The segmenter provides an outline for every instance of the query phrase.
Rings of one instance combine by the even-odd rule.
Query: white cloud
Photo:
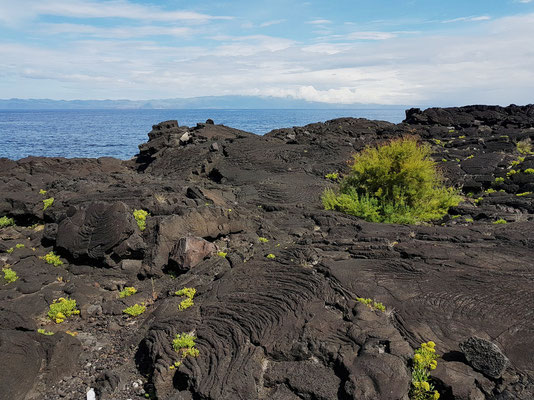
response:
[[[144,26],[126,26],[114,28],[106,28],[89,25],[63,23],[58,24],[41,24],[41,30],[43,34],[68,34],[85,35],[97,38],[109,38],[120,39],[157,36],[164,35],[162,36],[184,37],[192,34],[193,30],[189,27],[157,26],[150,25]]]
[[[461,17],[453,19],[442,21],[442,23],[446,23],[463,22],[469,22],[486,21],[491,19],[491,17],[486,15],[482,16],[477,16]]]
[[[263,28],[263,27],[267,27],[280,24],[286,21],[285,19],[279,19],[277,20],[267,21],[260,24],[259,26]]]
[[[309,21],[305,22],[308,24],[322,25],[327,24],[331,24],[332,22],[332,21],[325,19],[318,19]]]

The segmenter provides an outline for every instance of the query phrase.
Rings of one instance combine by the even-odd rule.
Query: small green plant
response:
[[[46,263],[53,265],[57,267],[63,265],[63,262],[61,261],[59,256],[57,255],[52,251],[43,256],[39,258],[43,259]]]
[[[16,272],[10,268],[10,265],[8,264],[2,268],[2,270],[4,274],[4,279],[6,283],[7,284],[12,283],[18,280],[19,278]]]
[[[532,194],[532,192],[522,192],[524,193],[519,193],[515,195],[519,197],[523,196],[527,196]]]
[[[438,219],[447,214],[449,207],[458,205],[461,199],[455,190],[444,186],[442,177],[438,172],[436,164],[430,157],[432,151],[430,146],[418,143],[414,137],[404,137],[378,147],[369,147],[355,156],[350,172],[341,182],[338,194],[329,188],[322,194],[322,201],[325,209],[339,211],[362,218],[371,222],[396,223],[406,223],[411,224]]]
[[[63,322],[64,320],[72,315],[76,315],[81,312],[76,308],[76,300],[62,297],[53,301],[47,314],[50,319],[54,321],[58,324]]]
[[[2,228],[15,225],[14,219],[6,216],[2,216],[4,217],[0,217],[0,228]]]
[[[468,155],[470,156],[466,157],[466,159],[470,159],[474,158],[474,155]]]
[[[226,258],[225,257],[227,256],[227,253],[222,251],[220,251],[216,254],[220,257]]]
[[[527,138],[516,143],[516,148],[518,152],[525,155],[532,154],[532,146],[530,138]]]
[[[466,136],[464,135],[462,135],[457,138],[461,139],[465,139]]]
[[[511,170],[507,172],[507,176],[509,177],[518,173],[518,171],[513,169],[511,169]]]
[[[501,218],[502,219],[499,219],[493,222],[493,224],[507,224],[507,221]]]
[[[415,354],[413,359],[412,374],[412,386],[410,392],[410,400],[436,400],[440,397],[439,393],[430,382],[430,371],[435,369],[437,366],[437,358],[440,358],[435,352],[435,343],[431,341],[421,344],[421,347],[415,350]]]
[[[442,145],[442,141],[438,139],[432,139],[435,144],[438,145]]]
[[[47,191],[43,189],[40,189],[39,192],[39,194],[44,195],[48,192]]]
[[[456,219],[461,217],[461,215],[452,215],[451,217],[452,219]]]
[[[271,259],[275,259],[276,257],[274,254],[270,253],[266,255],[266,258]]]
[[[175,295],[179,296],[183,296],[187,297],[179,303],[179,310],[182,311],[194,305],[193,299],[196,293],[196,289],[192,288],[184,287],[184,288],[175,292]]]
[[[54,332],[48,331],[44,330],[46,329],[40,328],[36,331],[39,333],[43,335],[49,336],[54,335]]]
[[[442,162],[447,162],[447,159],[446,158],[442,158]]]
[[[505,178],[503,177],[497,177],[494,182],[497,184],[503,183],[505,180]]]
[[[133,317],[136,317],[140,315],[146,311],[146,307],[144,305],[136,304],[123,310],[123,313],[127,314]]]
[[[15,247],[18,249],[23,248],[25,248],[25,245],[20,243],[18,245],[17,243]]]
[[[13,253],[15,248],[13,247],[10,248],[5,251],[9,254]]]
[[[479,197],[474,200],[474,201],[476,205],[478,205],[483,201],[483,197]]]
[[[136,287],[126,287],[121,291],[119,293],[119,298],[123,298],[128,297],[137,293],[137,289],[134,288]]]
[[[196,357],[199,355],[199,350],[195,347],[196,345],[195,341],[196,337],[190,334],[184,333],[176,334],[172,342],[173,348],[176,352],[181,353],[182,360],[183,358],[184,360],[187,356]]]
[[[534,169],[532,168],[527,168],[529,169],[525,169],[523,172],[526,174],[534,174]]]
[[[269,242],[269,239],[268,239],[264,237],[259,237],[258,240],[261,243],[265,243]]]
[[[328,179],[335,181],[337,181],[339,178],[339,173],[335,172],[334,173],[330,173],[325,175],[325,178]]]
[[[467,217],[466,219],[465,217],[465,222],[471,223],[474,222],[473,218],[469,217]]]
[[[133,213],[133,215],[135,219],[140,230],[143,231],[146,229],[146,218],[150,215],[147,211],[140,209],[135,209]]]
[[[356,300],[366,305],[372,309],[374,310],[378,310],[382,312],[386,312],[386,307],[381,302],[377,302],[372,299],[368,298],[361,298],[357,297]]]
[[[495,189],[490,188],[486,190],[485,193],[488,194],[494,193],[497,192]]]
[[[54,198],[48,198],[43,200],[43,211],[44,211],[48,208],[53,205],[54,201]]]

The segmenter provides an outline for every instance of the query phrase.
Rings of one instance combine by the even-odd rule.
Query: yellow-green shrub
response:
[[[433,385],[429,382],[430,378],[430,370],[436,369],[438,356],[435,352],[435,343],[431,341],[421,344],[421,347],[415,350],[415,354],[413,359],[412,374],[412,386],[410,392],[410,400],[436,400],[440,397],[439,392],[435,390]]]
[[[54,198],[48,198],[43,200],[43,211],[44,211],[51,206],[54,202]]]
[[[76,300],[67,298],[61,298],[54,300],[52,304],[50,305],[48,313],[48,317],[54,321],[59,324],[72,315],[76,315],[81,312],[76,308]]]
[[[121,291],[119,293],[119,298],[123,298],[128,297],[137,293],[137,289],[134,288],[136,287],[126,287]]]
[[[0,216],[0,228],[3,228],[9,226],[15,225],[14,219],[6,216],[2,216],[1,218]]]
[[[138,209],[134,210],[133,215],[137,223],[140,230],[143,231],[146,229],[146,219],[149,214],[147,211],[141,209],[137,210]]]
[[[186,333],[182,333],[180,334],[176,334],[172,344],[175,351],[181,353],[182,359],[186,358],[188,356],[197,357],[199,354],[199,350],[195,347],[196,345],[195,340],[197,339],[194,336]]]
[[[39,258],[43,259],[46,263],[56,266],[56,267],[59,266],[63,265],[63,263],[60,259],[60,257],[53,252],[54,251],[52,251],[43,256]]]
[[[360,217],[371,222],[398,223],[414,223],[435,220],[445,215],[450,207],[457,205],[461,199],[454,189],[445,187],[441,176],[436,167],[436,163],[430,158],[431,148],[425,144],[419,144],[414,137],[405,137],[377,147],[369,147],[355,156],[349,174],[343,179],[337,192],[328,189],[323,193],[322,202],[326,209],[335,210]]]
[[[146,307],[143,305],[136,304],[123,310],[123,313],[127,314],[134,317],[138,316],[146,311]]]
[[[11,269],[9,265],[7,265],[3,267],[2,270],[4,274],[4,279],[6,283],[7,284],[12,283],[18,280],[19,278],[17,274],[14,270]]]
[[[194,305],[193,299],[196,293],[196,289],[192,288],[184,287],[184,288],[175,292],[175,295],[179,296],[183,296],[187,297],[179,303],[179,310],[182,311]]]

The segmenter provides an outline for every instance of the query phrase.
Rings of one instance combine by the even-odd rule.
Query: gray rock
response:
[[[476,337],[471,337],[460,344],[460,348],[464,354],[469,364],[475,369],[479,371],[488,377],[496,379],[500,377],[506,368],[509,362],[507,358],[495,344],[484,339]]]

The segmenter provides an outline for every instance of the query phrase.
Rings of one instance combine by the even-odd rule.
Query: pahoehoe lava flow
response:
[[[516,146],[534,139],[534,105],[505,107],[475,106],[408,110],[402,124],[347,118],[273,131],[262,137],[208,121],[189,128],[170,120],[155,125],[137,155],[128,162],[110,158],[76,159],[30,157],[16,161],[0,158],[0,215],[14,219],[14,225],[0,228],[0,265],[16,272],[19,280],[0,285],[0,397],[7,399],[85,399],[87,388],[94,388],[98,399],[223,400],[248,399],[291,400],[408,399],[413,351],[423,342],[434,341],[440,357],[431,377],[442,399],[534,399],[534,155]],[[437,223],[416,225],[376,224],[322,208],[321,192],[335,184],[324,175],[345,171],[352,155],[368,146],[407,135],[415,135],[432,146],[434,157],[447,182],[461,192],[464,200]],[[46,316],[51,304],[61,298],[75,299],[80,312],[57,324]],[[198,356],[188,356],[172,342],[179,333],[193,336]],[[367,297],[385,304],[386,312],[377,311],[356,300]],[[175,293],[184,287],[196,289],[191,304]],[[43,257],[54,250],[64,264],[47,264]],[[135,219],[134,210],[147,210],[146,228]],[[122,311],[137,304],[147,310],[135,317]],[[126,286],[137,289],[131,296],[118,296]],[[43,200],[51,198],[54,202],[44,210]]]

